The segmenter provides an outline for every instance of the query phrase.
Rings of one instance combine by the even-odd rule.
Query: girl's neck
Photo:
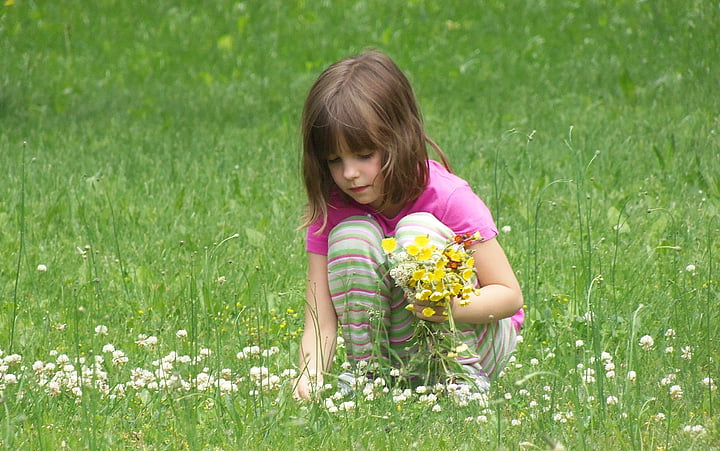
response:
[[[399,204],[390,205],[378,211],[382,215],[389,219],[395,218],[401,211],[405,205],[401,203],[397,203]]]

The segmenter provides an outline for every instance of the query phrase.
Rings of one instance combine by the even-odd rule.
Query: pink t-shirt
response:
[[[498,233],[490,211],[480,198],[473,192],[466,181],[448,171],[439,163],[433,160],[428,160],[429,172],[429,182],[423,193],[414,201],[404,206],[395,218],[388,218],[371,207],[356,202],[341,193],[335,192],[331,195],[326,226],[321,233],[317,233],[322,226],[324,220],[320,219],[307,229],[306,251],[327,256],[328,248],[328,235],[331,230],[346,218],[353,216],[370,216],[376,220],[387,237],[392,235],[398,222],[407,215],[419,212],[429,212],[457,234],[479,232],[483,240],[495,237]]]

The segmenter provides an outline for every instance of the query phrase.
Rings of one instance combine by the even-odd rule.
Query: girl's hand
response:
[[[313,397],[314,393],[317,388],[322,386],[323,382],[321,376],[320,381],[312,382],[307,374],[303,374],[297,378],[294,383],[294,398],[298,400],[302,400],[311,401]]]
[[[448,321],[448,315],[444,314],[446,310],[444,306],[431,306],[431,302],[427,301],[416,300],[412,305],[413,307],[413,314],[420,319],[436,323],[440,323]],[[430,316],[426,315],[432,310],[433,314]]]

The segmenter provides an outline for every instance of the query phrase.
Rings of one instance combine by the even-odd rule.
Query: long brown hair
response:
[[[410,83],[398,66],[386,55],[378,51],[370,50],[361,54],[349,57],[332,64],[319,77],[311,88],[305,103],[302,117],[303,177],[308,199],[308,205],[303,220],[303,226],[308,226],[322,218],[325,225],[328,209],[328,203],[334,183],[327,165],[327,156],[341,148],[354,152],[376,150],[382,153],[383,196],[381,209],[388,205],[404,204],[415,199],[422,193],[428,182],[426,142],[436,151],[444,165],[450,170],[449,162],[443,152],[424,132],[421,114]]]

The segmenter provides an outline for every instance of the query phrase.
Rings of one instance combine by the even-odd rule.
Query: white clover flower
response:
[[[668,354],[672,354],[674,351],[675,350],[673,346],[669,346],[664,349],[664,353]]]
[[[683,427],[683,432],[688,434],[695,438],[697,438],[705,434],[706,430],[705,429],[702,425],[687,425]]]
[[[521,421],[520,419],[512,419],[511,421],[511,425],[514,426],[520,426],[522,422]]]
[[[435,412],[440,412],[442,409],[440,405],[436,404],[432,407],[432,411]]]
[[[601,360],[605,362],[609,362],[613,360],[613,358],[611,354],[605,351],[603,351],[600,356]]]
[[[42,272],[48,271],[47,270],[47,266],[43,264],[39,264],[37,267],[37,271]]]
[[[675,330],[670,328],[665,331],[664,336],[667,338],[675,338],[676,334]]]
[[[177,330],[175,334],[177,338],[183,340],[187,338],[188,337],[188,333],[187,330],[183,329],[179,329],[181,330]]]
[[[683,396],[683,391],[680,385],[674,385],[670,387],[669,388],[669,393],[671,397],[671,399],[676,400],[680,400]]]
[[[685,267],[685,271],[693,273],[696,269],[695,265],[691,264],[690,264]]]
[[[618,398],[615,396],[612,395],[607,397],[606,402],[607,405],[616,405],[618,402]]]
[[[690,346],[686,346],[681,349],[681,357],[686,360],[691,360],[693,355],[693,351],[692,353],[693,348]]]
[[[584,382],[588,384],[593,383],[594,383],[596,379],[595,378],[595,370],[591,368],[587,368],[583,371],[582,376],[583,383]]]
[[[575,347],[578,348],[582,348],[584,345],[585,344],[583,340],[576,340],[575,343]]]
[[[226,281],[226,277],[224,276],[219,276],[217,280],[218,284],[222,284],[221,285]]]
[[[112,353],[116,350],[113,344],[107,344],[102,347],[102,352],[105,353]]]
[[[512,232],[511,231],[512,229],[510,225],[505,225],[501,228],[501,232],[506,233]]]
[[[516,343],[518,344],[523,343],[524,338],[523,335],[517,335],[516,339]]]
[[[712,390],[716,390],[717,387],[715,386],[713,378],[707,377],[701,381],[701,384],[707,387]]]
[[[631,370],[627,372],[627,379],[632,382],[635,382],[637,378],[637,375],[635,371]]]
[[[94,330],[96,336],[106,336],[108,333],[108,327],[104,325],[97,325]]]
[[[649,335],[643,335],[639,340],[639,344],[642,348],[642,349],[647,351],[653,348],[653,347],[655,343],[653,338]]]
[[[660,422],[664,420],[665,420],[666,416],[664,413],[660,412],[659,412],[652,416],[652,417],[656,422]]]

